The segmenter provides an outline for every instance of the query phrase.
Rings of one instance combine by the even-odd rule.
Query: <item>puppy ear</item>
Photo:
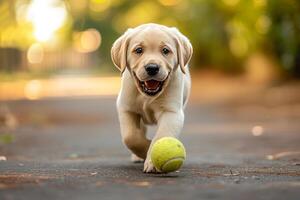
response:
[[[125,70],[127,65],[127,50],[129,41],[129,37],[131,30],[132,29],[128,29],[126,32],[115,41],[111,49],[111,57],[114,64],[121,72],[122,74]]]
[[[185,74],[185,67],[189,62],[191,58],[193,53],[193,49],[191,44],[187,37],[186,37],[175,28],[172,28],[172,32],[175,33],[175,38],[177,45],[177,53],[178,63],[180,67],[182,72]]]

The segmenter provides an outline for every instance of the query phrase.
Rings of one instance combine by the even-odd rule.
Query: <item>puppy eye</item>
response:
[[[143,53],[143,49],[140,47],[136,48],[134,51],[135,53],[140,55],[141,54]]]
[[[166,48],[164,48],[163,47],[162,52],[164,55],[168,55],[170,52],[170,50]]]

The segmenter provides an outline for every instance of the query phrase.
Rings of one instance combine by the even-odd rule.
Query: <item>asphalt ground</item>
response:
[[[10,135],[12,141],[0,143],[0,199],[6,200],[19,199],[123,199],[280,199],[300,199],[300,107],[298,101],[288,101],[270,104],[252,97],[248,102],[244,99],[223,103],[205,103],[192,98],[186,110],[186,121],[181,137],[187,151],[187,159],[182,168],[177,172],[166,174],[146,174],[142,172],[143,165],[131,163],[129,158],[130,154],[121,141],[115,106],[115,96],[98,97],[56,98],[49,98],[33,101],[27,100],[1,101],[2,116],[0,129],[2,134]],[[151,127],[149,131],[149,138],[155,131],[155,127]]]

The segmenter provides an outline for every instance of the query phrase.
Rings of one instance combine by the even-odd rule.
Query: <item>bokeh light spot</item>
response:
[[[254,6],[257,7],[262,7],[266,6],[267,2],[266,0],[253,0]]]
[[[97,50],[101,44],[101,35],[99,31],[95,29],[87,29],[87,30],[75,34],[74,37],[74,41],[75,49],[80,52],[85,53],[92,52]]]
[[[234,55],[238,57],[242,57],[247,53],[248,49],[248,44],[245,38],[241,37],[234,37],[230,40],[229,47],[230,45],[230,49],[233,54]]]
[[[264,15],[262,16],[260,16],[256,22],[255,25],[257,32],[261,33],[262,34],[266,34],[268,31],[271,25],[271,21],[269,17]]]
[[[34,100],[39,99],[41,95],[42,86],[40,81],[38,80],[32,80],[28,82],[25,86],[24,90],[25,96],[27,99]]]
[[[109,8],[109,7],[111,4],[111,0],[91,0],[90,3],[89,7],[92,11],[97,12],[102,12]]]
[[[239,2],[239,0],[223,0],[223,3],[229,6],[236,6]]]
[[[59,29],[64,23],[66,19],[67,15],[67,13],[64,2],[59,0],[33,0],[29,6],[27,15],[27,19],[33,24],[35,38],[39,41],[43,41],[44,42],[50,40],[54,35],[55,31]]]
[[[252,135],[255,136],[261,136],[263,134],[264,130],[262,126],[254,126],[252,129]]]
[[[35,43],[31,45],[27,51],[27,59],[29,63],[34,64],[41,63],[43,61],[44,55],[44,50],[42,45],[38,43]]]
[[[180,3],[182,1],[180,0],[159,0],[160,3],[165,6],[174,6]]]
[[[124,21],[127,26],[128,27],[132,27],[145,23],[153,22],[157,20],[159,17],[161,11],[160,10],[158,5],[150,1],[148,2],[145,1],[136,5],[136,6],[127,13],[125,17],[122,17],[122,21]]]

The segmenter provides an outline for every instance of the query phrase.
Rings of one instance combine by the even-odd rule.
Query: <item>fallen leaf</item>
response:
[[[300,151],[288,151],[286,152],[282,152],[272,155],[267,155],[267,159],[270,160],[274,160],[288,158],[295,158],[300,159]]]
[[[145,181],[142,181],[138,182],[134,182],[133,184],[137,186],[146,187],[151,185],[149,182]]]
[[[239,176],[241,174],[239,172],[233,173],[231,169],[230,172],[230,174],[222,174],[225,176]]]

